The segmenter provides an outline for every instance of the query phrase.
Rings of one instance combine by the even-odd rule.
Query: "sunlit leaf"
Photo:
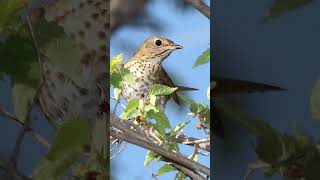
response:
[[[202,65],[209,62],[210,58],[210,48],[209,48],[201,54],[197,59],[194,65],[193,66],[194,69],[196,67]]]
[[[168,164],[164,164],[166,165],[161,166],[158,170],[156,174],[158,176],[162,175],[163,174],[168,173],[175,170],[175,169],[172,165]]]
[[[173,87],[169,87],[164,85],[158,84],[154,84],[150,87],[149,92],[150,93],[148,94],[157,96],[164,95],[169,95],[175,92],[178,88],[174,87],[173,89]]]
[[[120,54],[114,57],[110,60],[110,72],[112,73],[116,71],[117,69],[117,65],[118,67],[119,63],[121,63],[123,58],[123,54]]]
[[[149,150],[148,152],[147,150],[147,153],[146,158],[144,162],[144,166],[147,167],[156,156],[156,152],[155,154],[154,152]]]
[[[139,104],[139,100],[137,99],[133,99],[129,101],[124,111],[121,115],[120,118],[126,120],[128,120],[136,110],[138,108]]]
[[[189,121],[182,123],[176,126],[171,130],[170,135],[175,135],[176,134],[187,125],[191,122],[190,119]]]

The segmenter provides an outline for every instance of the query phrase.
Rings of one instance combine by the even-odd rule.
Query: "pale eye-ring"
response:
[[[157,46],[161,46],[162,45],[162,41],[158,39],[158,40],[155,41],[155,43]]]

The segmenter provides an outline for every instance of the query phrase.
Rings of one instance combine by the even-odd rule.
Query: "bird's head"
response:
[[[136,52],[133,57],[133,59],[151,61],[156,61],[160,63],[161,62],[170,55],[170,53],[177,49],[182,49],[182,46],[176,44],[172,41],[168,39],[161,36],[153,36],[144,41],[144,42]]]

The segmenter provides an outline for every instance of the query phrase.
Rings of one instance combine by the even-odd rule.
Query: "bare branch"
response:
[[[210,19],[210,7],[207,5],[201,0],[183,0],[186,2],[193,6],[193,7],[199,11],[209,19]]]
[[[191,137],[189,137],[185,135],[179,135],[171,137],[171,139],[178,143],[187,145],[194,146],[196,144],[198,144],[199,148],[208,152],[210,152],[210,139],[199,139],[201,140]]]
[[[2,116],[7,117],[7,118],[12,120],[19,125],[22,126],[25,124],[23,123],[14,115],[8,112],[1,108],[0,109],[0,116]]]
[[[159,146],[150,140],[145,136],[144,137],[134,132],[133,130],[126,128],[114,114],[111,114],[110,120],[110,124],[123,132],[121,133],[117,133],[113,130],[110,131],[112,137],[122,139],[128,142],[153,151],[158,154],[171,161],[187,167],[189,167],[195,170],[203,173],[207,175],[210,175],[210,169],[198,163],[180,155],[180,154],[175,153],[167,150]]]

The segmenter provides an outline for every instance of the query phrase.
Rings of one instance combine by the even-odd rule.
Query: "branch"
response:
[[[196,9],[199,11],[209,19],[210,19],[210,7],[207,5],[201,0],[183,0],[186,2],[191,5]]]
[[[154,150],[157,148],[152,147],[153,144],[151,144],[152,142],[145,140],[142,141],[140,138],[142,138],[137,136],[132,136],[128,134],[119,132],[117,132],[114,130],[110,130],[110,135],[115,138],[120,139],[121,139],[135,145],[148,149],[157,153],[161,155],[167,153],[160,152],[162,153],[158,153],[158,150]],[[204,180],[204,178],[202,177],[196,172],[186,167],[183,165],[178,164],[180,163],[174,162],[173,163],[175,167],[183,172],[193,179],[198,180]],[[160,148],[162,147],[159,146],[154,144],[156,146]],[[165,151],[169,152],[171,151],[168,151],[162,148]],[[179,156],[182,158],[185,158],[181,156]],[[175,155],[176,157],[179,155]],[[171,158],[167,158],[170,159],[172,160]],[[164,157],[166,156],[164,155],[163,155]],[[171,160],[167,160],[169,161]]]
[[[199,149],[206,150],[204,151],[210,152],[210,139],[206,138],[207,139],[198,139],[191,137],[189,137],[185,135],[178,135],[171,137],[172,140],[178,143],[187,145],[192,146],[194,146],[196,144],[198,145]]]
[[[126,128],[120,123],[120,119],[114,116],[116,115],[112,114],[111,115],[110,120],[110,124],[123,132],[121,134],[120,131],[117,135],[113,130],[111,135],[115,138],[120,135],[123,134],[122,139],[128,142],[153,151],[158,154],[171,161],[187,167],[189,167],[195,170],[203,173],[207,175],[210,175],[210,169],[194,161],[182,156],[178,154],[167,150],[159,146],[147,138],[146,136],[144,137],[134,132],[133,130]]]

